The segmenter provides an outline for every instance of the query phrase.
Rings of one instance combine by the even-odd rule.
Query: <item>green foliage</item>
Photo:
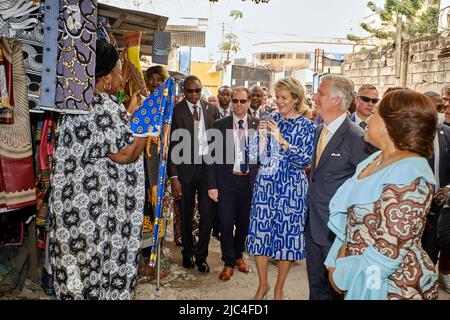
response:
[[[440,0],[435,0],[432,5],[427,5],[425,0],[386,0],[383,7],[379,7],[370,0],[367,5],[370,10],[379,16],[384,27],[379,29],[372,27],[365,23],[360,24],[361,28],[367,32],[373,37],[384,40],[394,40],[396,33],[396,26],[397,18],[402,19],[402,28],[403,32],[402,36],[405,38],[414,38],[426,35],[436,34],[438,31],[439,10],[440,4]],[[365,38],[349,34],[346,39],[357,42],[362,42]]]

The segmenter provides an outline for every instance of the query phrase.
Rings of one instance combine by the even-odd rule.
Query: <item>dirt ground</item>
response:
[[[234,274],[230,280],[226,282],[219,280],[218,275],[223,268],[220,251],[220,243],[215,238],[211,238],[208,261],[211,270],[209,274],[203,274],[194,269],[188,270],[182,267],[181,248],[174,245],[173,240],[165,240],[163,251],[167,261],[172,263],[164,263],[164,269],[168,270],[168,275],[161,279],[161,284],[158,291],[156,285],[156,280],[149,283],[137,285],[134,300],[251,300],[256,291],[258,282],[254,259],[245,253],[244,257],[251,267],[250,273],[246,274],[238,272],[236,268]],[[299,261],[294,264],[288,276],[285,287],[285,300],[307,300],[309,295],[306,271],[306,261]],[[54,300],[55,296],[47,296],[38,284],[26,279],[23,288],[6,294],[0,294],[0,300]],[[269,282],[272,289],[275,285],[277,273],[277,266],[273,263],[269,264]],[[439,294],[439,300],[450,300],[450,295],[441,290]],[[269,300],[273,299],[273,289],[268,296]]]
[[[181,248],[174,245],[172,241],[166,241],[164,245],[164,254],[168,258],[172,260],[170,275],[162,279],[159,291],[156,290],[156,281],[146,284],[139,285],[136,290],[135,300],[144,300],[149,299],[156,300],[251,300],[257,290],[258,280],[254,259],[245,253],[244,257],[249,264],[251,269],[250,273],[246,274],[239,272],[236,267],[234,274],[229,281],[224,282],[219,279],[218,274],[223,270],[223,264],[221,260],[220,243],[215,238],[211,238],[209,250],[209,255],[207,260],[211,270],[209,274],[203,274],[194,269],[188,270],[182,267]],[[286,282],[284,295],[286,300],[307,300],[309,296],[308,284],[306,270],[306,263],[304,260],[295,263],[291,269]],[[270,262],[269,269],[269,283],[272,289],[276,283],[277,271],[277,266]],[[450,300],[450,295],[440,289],[439,300]],[[268,296],[269,300],[273,299],[273,289]]]

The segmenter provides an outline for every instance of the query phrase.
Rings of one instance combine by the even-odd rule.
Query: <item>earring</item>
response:
[[[384,131],[387,135],[388,131],[387,128],[384,128]]]
[[[108,92],[111,90],[112,86],[112,84],[108,82],[105,81],[105,84],[103,85],[103,89]],[[109,84],[109,88],[105,88],[107,87],[104,85]]]

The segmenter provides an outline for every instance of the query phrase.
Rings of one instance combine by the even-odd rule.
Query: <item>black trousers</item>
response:
[[[332,244],[325,246],[315,243],[311,235],[311,232],[308,223],[305,230],[305,239],[307,258],[306,257],[307,269],[307,273],[309,285],[309,300],[341,300],[343,299],[332,287],[329,281],[328,272],[324,263]]]
[[[245,243],[248,232],[249,224],[250,209],[252,194],[251,186],[249,176],[237,176],[233,175],[230,179],[228,186],[225,190],[219,189],[218,215],[221,238],[220,237],[222,255],[222,259],[225,263],[225,266],[231,267],[235,267],[235,260],[242,258],[245,247]]]
[[[427,216],[428,223],[423,233],[422,240],[422,247],[427,253],[431,259],[434,265],[436,265],[438,260],[439,251],[440,249],[438,245],[437,238],[437,232],[438,226],[439,214],[431,214],[431,211]]]
[[[447,254],[450,254],[450,207],[446,207],[441,210],[438,222],[437,233],[437,242],[441,250]]]
[[[180,202],[180,208],[182,239],[183,248],[182,253],[183,257],[190,257],[195,256],[197,264],[206,261],[207,256],[212,224],[211,201],[208,195],[208,190],[206,174],[196,174],[190,184],[182,184],[182,194]],[[198,198],[200,219],[199,226],[199,237],[195,251],[193,247],[192,226],[192,222],[195,203],[195,196],[197,192]],[[203,165],[200,170],[206,170]]]

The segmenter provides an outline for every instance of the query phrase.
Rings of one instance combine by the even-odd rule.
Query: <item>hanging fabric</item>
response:
[[[46,0],[45,8],[44,23],[45,26],[43,38],[42,74],[41,85],[40,99],[38,107],[39,109],[48,110],[53,110],[55,106],[56,86],[56,73],[58,54],[58,30],[59,8],[59,0]]]
[[[59,50],[59,54],[57,66],[57,82],[55,104],[55,110],[70,114],[88,113],[93,101],[95,86],[95,56],[97,32],[97,0],[61,0],[60,3],[59,27],[60,31],[58,42]]]
[[[145,81],[142,70],[140,62],[140,49],[142,34],[142,32],[126,32],[123,37],[124,42],[127,49],[126,53],[126,59],[125,63],[124,68],[129,70],[129,76],[128,89],[126,93],[130,96],[132,96],[134,92],[140,92],[141,95],[148,96]]]
[[[31,134],[25,71],[24,66],[22,47],[21,43],[17,39],[7,38],[1,38],[2,52],[5,60],[11,61],[13,78],[12,82],[14,98],[14,105],[15,120],[13,124],[0,124],[0,207],[5,207],[9,209],[19,208],[36,204],[36,199]]]

